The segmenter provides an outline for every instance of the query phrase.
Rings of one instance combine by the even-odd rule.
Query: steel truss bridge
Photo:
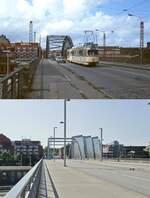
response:
[[[54,56],[56,56],[52,54],[56,53],[60,53],[61,56],[65,57],[68,49],[72,48],[73,46],[73,42],[70,36],[64,35],[49,35],[47,36],[46,45],[46,54],[47,58]]]

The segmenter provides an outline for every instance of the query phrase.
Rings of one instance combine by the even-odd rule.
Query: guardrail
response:
[[[24,98],[27,91],[29,90],[32,83],[33,77],[36,70],[37,66],[39,62],[39,59],[32,62],[32,63],[26,66],[23,66],[19,68],[15,69],[16,70],[0,80],[0,99],[20,99]]]
[[[42,159],[25,175],[8,193],[3,197],[6,198],[35,198],[37,197],[38,189],[40,181],[41,176],[41,172],[43,161],[43,159]]]

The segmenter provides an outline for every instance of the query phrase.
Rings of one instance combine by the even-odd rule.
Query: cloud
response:
[[[37,35],[42,35],[44,41],[47,34],[70,34],[73,38],[75,42],[83,42],[83,31],[87,29],[91,29],[93,30],[98,29],[107,31],[108,37],[107,42],[111,44],[123,45],[129,43],[134,45],[138,45],[139,28],[137,18],[128,18],[123,15],[117,16],[113,16],[109,14],[104,14],[101,9],[97,10],[98,6],[110,2],[110,0],[73,0],[75,1],[67,0],[6,0],[1,2],[0,11],[0,33],[8,35],[14,41],[21,39],[22,40],[28,40],[28,33],[29,21],[33,19],[34,25],[34,30],[37,31]],[[99,38],[99,42],[102,42],[102,36],[100,33]],[[148,28],[150,25],[150,21],[148,20],[146,24]],[[112,30],[116,32],[112,35],[108,33]],[[149,31],[147,27],[146,31]]]

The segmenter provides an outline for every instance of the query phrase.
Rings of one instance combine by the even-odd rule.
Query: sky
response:
[[[67,137],[71,137],[77,135],[83,135],[100,136],[100,132],[99,128],[103,128],[104,143],[110,143],[116,140],[125,145],[148,145],[150,140],[150,105],[147,105],[150,101],[146,100],[72,100],[69,102],[67,102]],[[47,138],[53,135],[53,128],[57,126],[56,133],[56,137],[63,137],[63,124],[59,123],[63,121],[64,109],[64,100],[31,100],[27,101],[21,100],[13,100],[9,101],[3,100],[5,101],[0,101],[0,132],[7,136],[12,140],[19,140],[23,138],[25,139],[40,140],[44,146],[47,144]]]
[[[128,13],[121,10],[128,9],[128,12],[140,17],[144,20],[145,24],[145,46],[147,41],[150,41],[150,12],[149,14],[150,0],[73,0],[19,0],[2,0],[0,7],[0,34],[6,34],[8,38],[12,41],[28,40],[28,35],[29,21],[32,20],[34,24],[34,29],[37,33],[37,40],[42,34],[42,39],[43,47],[45,47],[45,42],[47,34],[59,34],[70,35],[73,40],[74,44],[83,43],[84,39],[84,30],[94,30],[98,29],[102,31],[106,31],[107,35],[107,44],[111,45],[126,46],[139,46],[139,19],[136,17],[128,17]],[[102,44],[102,33],[99,32],[98,37],[99,44],[103,45]],[[112,29],[115,33],[111,34]]]

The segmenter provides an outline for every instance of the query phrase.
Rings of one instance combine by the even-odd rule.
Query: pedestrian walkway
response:
[[[38,192],[37,198],[45,198],[43,197],[48,198],[55,198],[55,195],[52,185],[49,175],[48,170],[47,170],[45,162],[44,162],[42,166],[41,178]]]

